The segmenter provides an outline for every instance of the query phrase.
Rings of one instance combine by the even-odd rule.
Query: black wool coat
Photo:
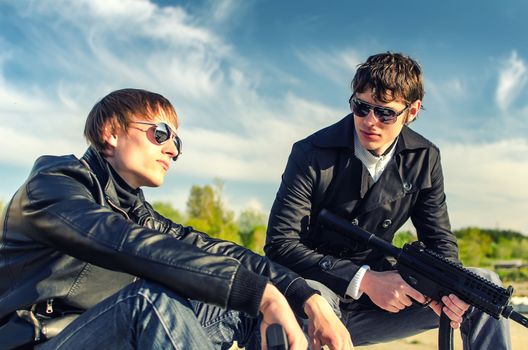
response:
[[[294,144],[269,218],[265,252],[273,260],[290,268],[306,278],[316,280],[326,285],[339,295],[344,296],[350,281],[362,265],[367,264],[374,270],[385,270],[391,267],[380,253],[360,244],[353,239],[321,227],[317,222],[318,213],[325,208],[385,240],[391,242],[398,229],[410,218],[417,231],[418,238],[429,248],[453,260],[458,260],[458,249],[455,237],[451,230],[446,203],[439,149],[429,141],[405,125],[397,141],[394,155],[379,179],[374,183],[367,169],[354,154],[354,116],[350,114],[335,124],[321,130]]]

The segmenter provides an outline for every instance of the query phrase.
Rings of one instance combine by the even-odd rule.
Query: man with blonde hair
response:
[[[349,335],[326,301],[298,275],[234,243],[212,238],[206,234],[173,222],[157,213],[144,198],[141,186],[156,187],[161,185],[171,165],[182,153],[182,143],[177,133],[178,119],[175,110],[167,99],[158,94],[138,89],[124,89],[110,93],[96,104],[88,115],[84,133],[91,146],[80,159],[73,156],[43,156],[37,160],[28,178],[9,203],[1,221],[0,256],[0,348],[38,345],[39,349],[228,349],[235,339],[241,345],[258,346],[258,330],[264,332],[269,324],[278,323],[284,328],[291,349],[304,350],[308,344],[295,317],[307,317],[312,327],[311,344],[327,344],[333,349],[352,349]]]

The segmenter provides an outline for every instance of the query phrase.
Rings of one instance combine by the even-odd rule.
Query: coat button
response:
[[[326,271],[331,269],[333,266],[333,264],[331,260],[331,257],[327,256],[325,256],[319,263],[319,265],[322,269]]]
[[[404,191],[408,192],[409,191],[412,189],[412,184],[407,182],[406,181],[403,185]]]
[[[392,221],[389,219],[387,219],[383,221],[382,226],[383,228],[387,228],[392,225]]]
[[[351,222],[352,225],[358,225],[359,224],[359,220],[356,218],[354,218]]]

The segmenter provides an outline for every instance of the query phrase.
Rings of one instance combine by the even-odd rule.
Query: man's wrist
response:
[[[356,300],[360,298],[362,296],[363,292],[360,287],[364,276],[367,271],[371,269],[369,265],[364,265],[360,267],[360,268],[356,273],[353,278],[350,282],[348,286],[346,291],[346,295]]]
[[[317,294],[313,294],[313,295],[309,297],[306,301],[303,306],[304,312],[311,320],[319,307],[319,305],[318,305],[321,301],[325,301],[321,295]]]
[[[309,298],[315,294],[320,294],[319,291],[309,286],[303,278],[299,277],[291,283],[286,292],[285,296],[294,312],[297,316],[303,319],[307,317],[304,311],[304,306],[306,302]]]

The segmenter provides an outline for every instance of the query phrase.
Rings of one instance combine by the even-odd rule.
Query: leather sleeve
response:
[[[146,228],[134,223],[110,208],[98,203],[96,182],[93,175],[80,164],[74,168],[70,162],[61,167],[35,169],[30,178],[16,195],[12,203],[11,213],[20,213],[19,218],[11,217],[10,220],[19,220],[19,227],[33,240],[79,259],[104,268],[124,272],[163,284],[180,295],[224,307],[228,307],[236,275],[241,275],[252,280],[254,286],[261,289],[256,296],[258,303],[268,278],[249,271],[241,263],[236,255],[213,254],[188,242],[180,240],[156,230]],[[256,314],[254,304],[249,310],[238,304],[240,311]]]
[[[305,278],[316,280],[324,284],[340,295],[344,296],[349,283],[360,267],[349,260],[319,253],[307,244],[310,221],[315,220],[314,216],[313,199],[317,186],[319,170],[310,162],[310,155],[313,151],[303,145],[301,141],[293,146],[287,165],[282,177],[282,181],[275,200],[272,207],[269,219],[265,249],[266,254],[270,259],[290,268]],[[321,234],[319,231],[313,234]]]
[[[307,285],[306,281],[297,274],[290,270],[268,259],[234,243],[211,237],[204,233],[193,229],[192,227],[186,227],[171,222],[155,212],[158,220],[166,220],[171,227],[171,234],[183,242],[190,244],[203,250],[215,255],[226,256],[234,258],[245,268],[254,273],[269,278],[271,283],[277,287],[286,297],[295,313],[302,317],[306,317],[303,309],[304,303],[309,297],[317,292]],[[240,292],[246,294],[248,292],[245,290]]]

